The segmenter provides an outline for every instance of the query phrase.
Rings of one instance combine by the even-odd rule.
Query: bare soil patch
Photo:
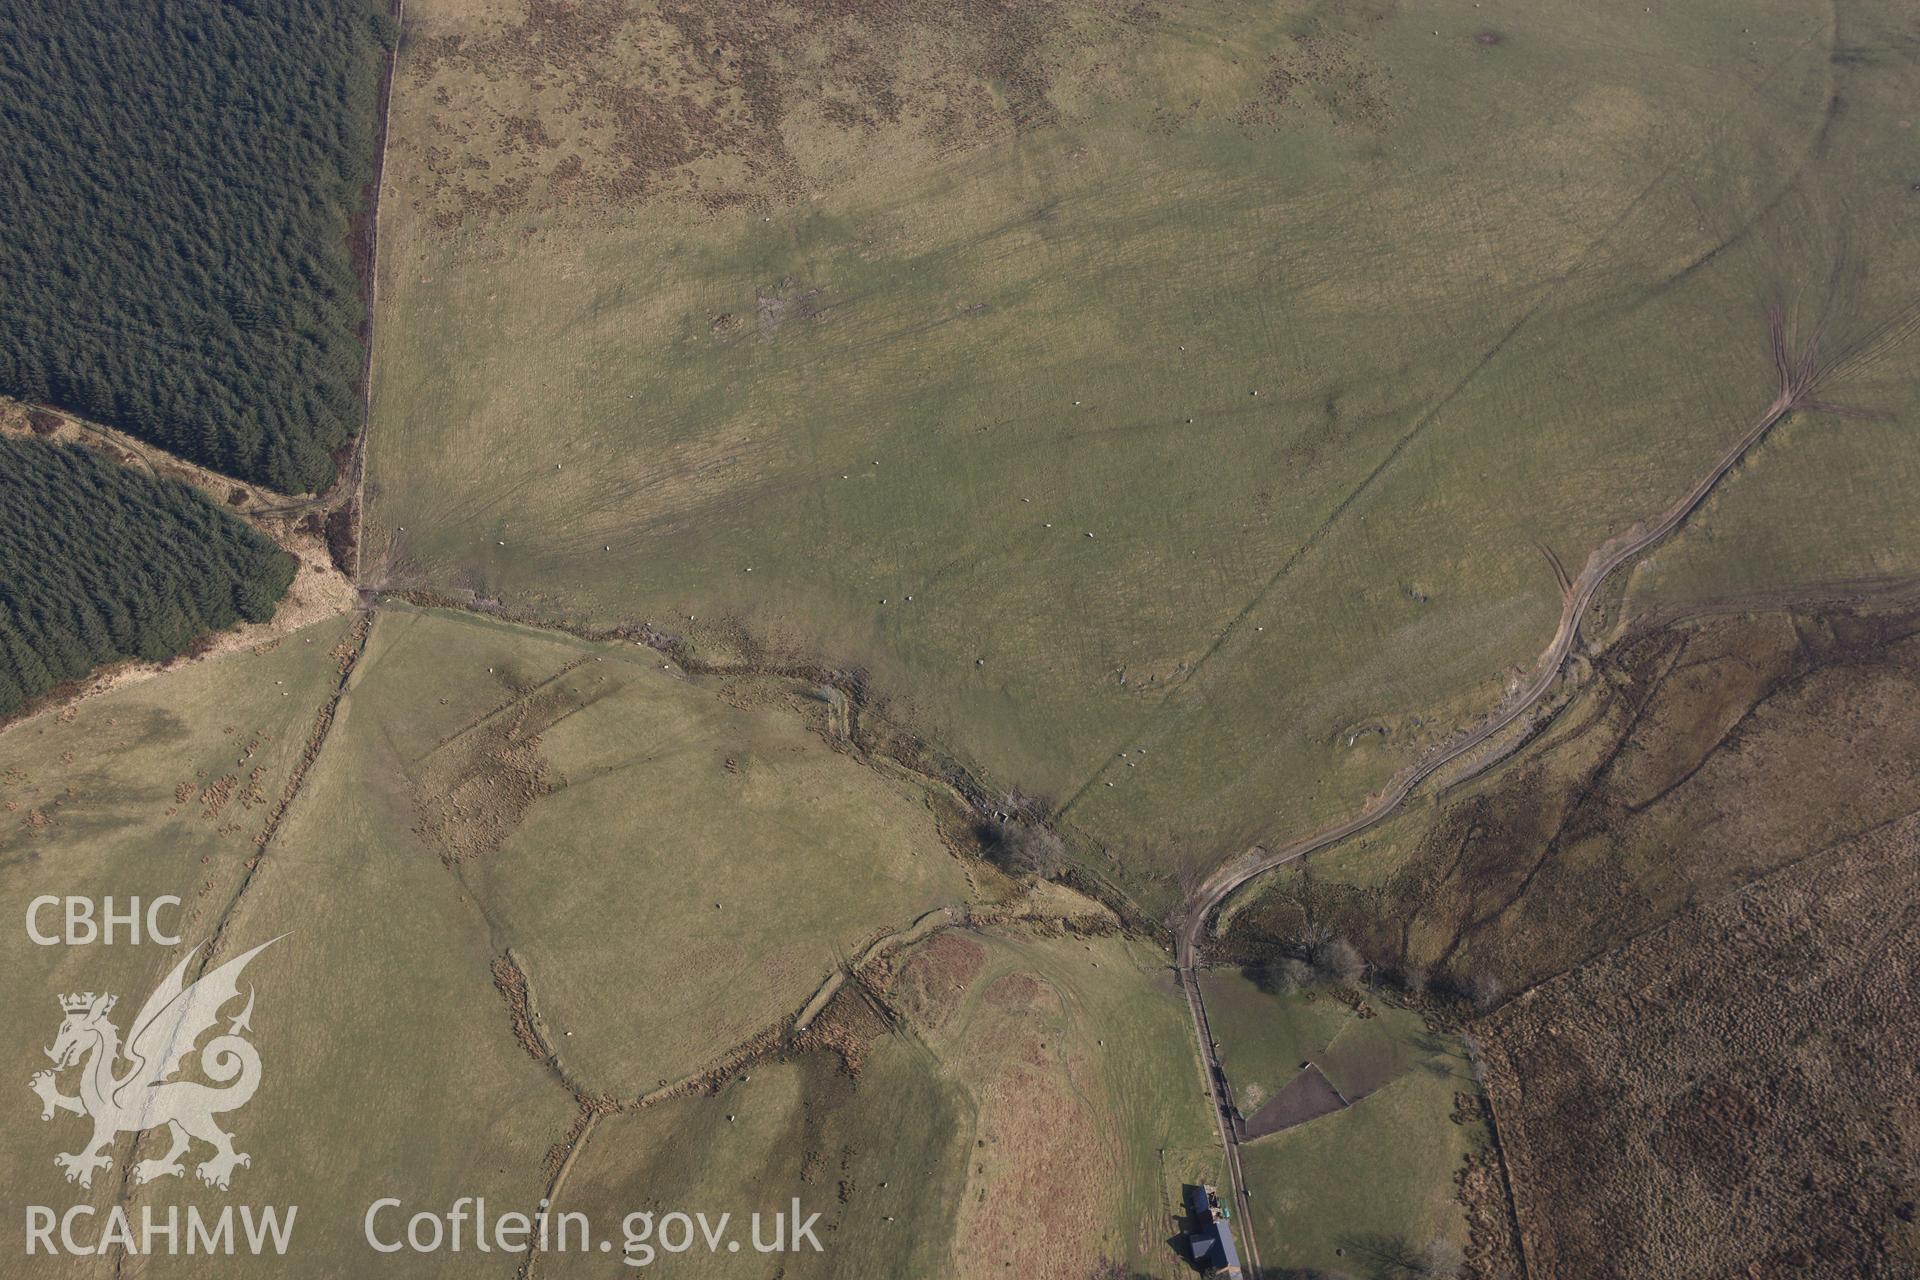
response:
[[[1318,1066],[1309,1062],[1297,1076],[1280,1090],[1246,1121],[1243,1136],[1248,1141],[1287,1129],[1344,1108],[1349,1104],[1327,1079]]]

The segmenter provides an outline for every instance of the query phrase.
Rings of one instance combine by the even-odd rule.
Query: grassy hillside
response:
[[[1153,954],[1121,939],[1045,938],[1021,928],[941,933],[902,958],[881,991],[901,1019],[891,1026],[857,1000],[834,1007],[827,1047],[781,1063],[754,1064],[708,1096],[679,1099],[601,1120],[566,1174],[559,1204],[605,1223],[635,1211],[773,1212],[797,1196],[806,1212],[820,1212],[823,1253],[768,1259],[750,1252],[658,1257],[652,1268],[666,1275],[763,1276],[780,1264],[788,1277],[1006,1276],[1074,1280],[1091,1275],[1178,1277],[1183,1266],[1167,1246],[1182,1181],[1214,1176],[1219,1153],[1209,1148],[1206,1110],[1177,995]],[[560,1277],[604,1274],[603,1259],[543,1256],[538,1268]]]
[[[113,465],[84,448],[0,438],[0,718],[64,681],[80,678],[100,664],[127,658],[161,661],[182,653],[208,632],[270,619],[297,571],[294,558],[186,484]]]
[[[1623,646],[1600,663],[1597,677],[1524,752],[1487,777],[1253,886],[1230,922],[1228,944],[1249,960],[1314,932],[1349,937],[1379,968],[1459,990],[1516,991],[1562,973],[1669,919],[1690,901],[1712,898],[1916,807],[1920,790],[1910,772],[1892,764],[1919,749],[1907,709],[1920,686],[1920,640],[1912,613],[1769,613],[1670,627]]]
[[[1882,0],[1818,14],[1792,4],[1482,4],[1133,7],[1097,3],[740,14],[731,5],[636,5],[542,12],[421,0],[396,88],[367,560],[392,580],[499,599],[539,615],[649,620],[714,655],[792,653],[865,668],[932,735],[1000,782],[1054,800],[1078,835],[1115,853],[1150,906],[1177,898],[1176,872],[1344,811],[1434,739],[1490,703],[1551,634],[1560,595],[1544,546],[1575,569],[1599,542],[1682,494],[1773,396],[1764,311],[1778,299],[1840,352],[1897,310],[1916,261],[1908,182],[1891,171],[1915,71]],[[1879,493],[1903,471],[1858,468],[1863,447],[1912,457],[1911,432],[1836,418],[1796,465]],[[1920,533],[1887,492],[1874,536],[1889,562],[1920,563]],[[1822,573],[1823,542],[1781,572]]]
[[[1520,1275],[1515,1236],[1532,1274],[1701,1274],[1805,1268],[1866,1276],[1906,1274],[1920,1247],[1911,1223],[1909,1040],[1915,997],[1908,967],[1887,960],[1910,951],[1915,905],[1915,735],[1910,709],[1920,688],[1920,621],[1910,610],[1752,613],[1670,626],[1621,644],[1532,745],[1490,775],[1255,885],[1231,917],[1225,945],[1245,960],[1296,950],[1304,938],[1346,935],[1388,976],[1478,998],[1452,1006],[1483,1045],[1508,1192],[1482,1161],[1465,1198],[1482,1275]],[[1232,1051],[1245,1006],[1229,993],[1215,1024]],[[1408,1153],[1382,1149],[1382,1170],[1400,1169]],[[1293,1132],[1359,1116],[1367,1102]]]
[[[118,427],[220,471],[290,492],[317,489],[334,475],[330,455],[357,431],[364,308],[353,256],[364,222],[375,145],[377,85],[389,23],[376,0],[282,0],[262,5],[144,0],[105,4],[10,2],[0,7],[0,201],[10,214],[0,245],[0,391],[59,406]]]
[[[130,1143],[121,1142],[114,1166],[85,1191],[65,1182],[53,1156],[81,1148],[89,1126],[71,1114],[43,1123],[25,1081],[50,1065],[41,1050],[52,1042],[62,1014],[57,995],[101,990],[118,995],[120,1028],[184,953],[213,934],[261,855],[261,841],[280,812],[311,748],[317,715],[328,702],[351,644],[345,618],[287,636],[271,650],[227,654],[120,687],[69,709],[0,731],[0,897],[14,921],[0,936],[0,958],[13,978],[0,993],[0,1016],[19,1030],[10,1064],[17,1070],[17,1126],[0,1157],[0,1186],[22,1203],[94,1205],[101,1214],[121,1197]],[[268,1141],[255,1126],[257,1114],[279,1106],[300,1107],[283,1029],[306,1023],[325,1030],[308,1000],[327,986],[325,970],[308,965],[317,934],[263,955],[250,975],[258,984],[260,1041],[265,1070],[262,1092],[234,1129],[259,1174],[307,1189],[312,1170],[333,1157],[323,1149],[338,1121],[304,1124],[297,1137]],[[26,904],[42,895],[113,898],[117,910],[167,894],[184,900],[159,921],[184,939],[180,946],[128,945],[123,934],[110,946],[38,946],[25,933]],[[19,1275],[111,1276],[112,1259],[41,1259],[12,1263]],[[180,1204],[197,1194],[169,1180],[134,1196],[134,1203]],[[42,911],[41,928],[58,931],[58,907]],[[67,1072],[62,1091],[74,1093],[74,1073]]]
[[[559,1073],[586,1095],[634,1098],[708,1068],[722,1054],[796,1011],[839,963],[936,906],[965,903],[970,891],[964,870],[942,841],[923,797],[832,748],[796,711],[797,697],[784,687],[691,684],[647,650],[591,644],[468,618],[400,609],[380,614],[314,783],[344,798],[296,813],[301,839],[361,866],[428,863],[492,949],[523,975],[530,1024],[548,1041]]]

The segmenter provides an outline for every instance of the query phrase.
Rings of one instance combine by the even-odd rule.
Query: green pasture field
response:
[[[756,28],[722,51],[779,87],[781,108],[742,106],[724,85],[725,145],[634,176],[662,132],[622,133],[584,102],[664,61],[695,86],[714,73],[643,5],[604,21],[573,71],[545,64],[514,11],[410,5],[387,174],[369,491],[371,563],[389,580],[494,598],[539,615],[654,622],[716,657],[787,653],[863,667],[918,727],[999,781],[1055,800],[1073,832],[1117,855],[1149,907],[1175,899],[1173,873],[1347,810],[1426,743],[1482,710],[1547,641],[1560,601],[1543,545],[1576,570],[1593,546],[1680,495],[1773,396],[1764,310],[1785,295],[1806,325],[1857,304],[1866,324],[1899,301],[1881,284],[1828,287],[1837,262],[1897,275],[1911,244],[1910,195],[1889,169],[1905,63],[1835,56],[1891,16],[1890,5],[1832,16],[1785,4],[1638,5],[1221,6],[1123,21],[1084,5],[1035,38],[1045,110],[914,26],[866,34],[894,57],[903,110],[854,129],[821,52],[849,34],[830,25],[784,42]],[[909,108],[925,84],[981,106],[984,124],[936,127]],[[1907,534],[1887,531],[1888,558],[1911,558]]]
[[[1629,578],[1624,611],[1630,615],[1653,610],[1683,612],[1692,607],[1753,600],[1757,607],[1831,589],[1835,594],[1882,585],[1910,585],[1920,572],[1918,515],[1909,497],[1920,483],[1920,453],[1914,446],[1920,387],[1906,373],[1906,367],[1879,368],[1879,376],[1836,379],[1835,397],[1845,406],[1866,411],[1860,418],[1820,412],[1794,416],[1776,430],[1685,529],[1643,561]]]
[[[376,1199],[397,1196],[407,1208],[379,1220],[390,1237],[419,1209],[443,1212],[460,1196],[484,1197],[498,1211],[535,1205],[546,1183],[542,1160],[578,1112],[573,1097],[515,1041],[507,1009],[489,973],[496,951],[479,906],[454,878],[407,834],[394,782],[373,777],[386,752],[380,704],[365,697],[358,669],[326,747],[228,927],[236,944],[286,935],[247,970],[260,990],[254,1037],[265,1067],[261,1091],[230,1123],[256,1162],[236,1174],[232,1197],[248,1203],[300,1205],[297,1239],[275,1273],[291,1277],[378,1276],[511,1277],[517,1260],[460,1253],[377,1255],[363,1240],[363,1217]],[[262,1261],[245,1255],[234,1258],[154,1258],[153,1274],[186,1277],[259,1275]]]
[[[1378,1000],[1368,1001],[1373,1016],[1365,1017],[1324,989],[1283,993],[1268,992],[1242,970],[1214,969],[1200,975],[1211,1025],[1220,1042],[1220,1056],[1244,1114],[1248,1114],[1294,1078],[1307,1060],[1316,1063],[1341,1095],[1353,1100],[1374,1092],[1400,1076],[1458,1053],[1457,1045],[1429,1031],[1418,1012]]]
[[[832,748],[787,706],[755,697],[746,683],[697,685],[665,669],[652,650],[587,643],[465,617],[397,608],[381,612],[347,700],[355,712],[321,766],[355,794],[353,804],[310,811],[314,844],[363,856],[425,862],[469,908],[481,942],[523,970],[535,1021],[566,1076],[590,1095],[633,1098],[702,1070],[725,1052],[796,1011],[830,972],[876,937],[968,895],[965,872],[942,842],[923,797]],[[518,790],[529,795],[522,813],[491,811],[488,806]]]
[[[1648,557],[1632,575],[1628,607],[1673,609],[1757,593],[1783,594],[1827,583],[1913,578],[1920,570],[1920,512],[1909,498],[1920,478],[1915,422],[1920,420],[1920,389],[1914,343],[1920,251],[1913,215],[1920,188],[1911,160],[1911,141],[1920,119],[1913,105],[1920,79],[1911,55],[1891,52],[1904,46],[1895,6],[1872,5],[1836,10],[1833,95],[1840,107],[1774,217],[1794,260],[1828,266],[1795,279],[1783,295],[1823,321],[1817,351],[1833,369],[1819,388],[1820,399],[1846,411],[1797,413],[1780,426],[1677,537]]]
[[[866,1047],[852,1076],[824,1052],[748,1068],[710,1096],[676,1099],[601,1120],[568,1173],[558,1205],[615,1224],[628,1213],[704,1207],[737,1215],[784,1210],[797,1195],[805,1212],[820,1212],[824,1253],[779,1258],[789,1276],[1003,1275],[1082,1277],[1104,1264],[1121,1264],[1129,1275],[1175,1276],[1181,1264],[1168,1246],[1183,1181],[1217,1178],[1219,1157],[1208,1145],[1207,1113],[1176,993],[1150,951],[1120,939],[1037,938],[1018,930],[943,935],[902,959],[904,1022]],[[660,1257],[662,1274],[760,1275],[773,1264],[744,1246],[739,1255]],[[553,1256],[555,1275],[599,1275],[597,1259]],[[1062,1211],[1035,1212],[1041,1199]]]
[[[8,901],[23,906],[36,893],[182,894],[188,946],[224,920],[226,954],[279,937],[247,972],[259,995],[251,1026],[265,1066],[259,1094],[229,1125],[255,1161],[234,1174],[250,1203],[302,1206],[287,1275],[362,1274],[373,1258],[361,1239],[361,1214],[381,1194],[440,1209],[462,1194],[526,1211],[549,1184],[550,1158],[588,1098],[629,1099],[696,1072],[793,1013],[835,967],[936,905],[965,903],[969,885],[923,797],[836,749],[795,708],[803,699],[778,681],[690,682],[649,650],[579,641],[485,620],[395,606],[378,612],[325,739],[265,856],[254,841],[269,808],[246,788],[278,801],[353,648],[345,619],[292,635],[272,650],[188,666],[17,726],[0,738],[8,813]],[[17,931],[12,953],[34,1003],[13,1010],[22,1026],[44,1026],[22,1042],[22,1086],[60,1020],[50,992],[111,989],[134,1011],[180,948],[32,948]],[[50,1124],[45,1142],[15,1144],[10,1182],[35,1203],[63,1203],[67,1192],[51,1157],[84,1137]],[[215,1192],[170,1180],[132,1190],[130,1204],[214,1203]],[[394,1275],[475,1275],[471,1256],[394,1260]],[[518,1020],[497,980],[508,956],[526,977],[526,1004]],[[202,813],[224,770],[240,779],[218,822]],[[204,1259],[154,1260],[154,1274],[186,1274]],[[120,1187],[112,1170],[93,1189],[108,1202]]]
[[[339,679],[334,647],[346,638],[347,622],[338,618],[288,635],[266,651],[233,653],[137,679],[58,711],[40,714],[0,731],[0,876],[9,924],[0,934],[0,950],[15,977],[5,996],[10,1021],[46,1045],[59,1021],[54,992],[111,989],[136,1008],[155,981],[213,929],[258,850],[255,842],[305,751],[316,714]],[[181,949],[129,944],[123,932],[111,946],[37,946],[24,929],[28,904],[40,895],[101,897],[110,893],[123,910],[131,899],[178,895],[183,907],[160,916],[162,927],[183,937]],[[42,931],[60,932],[60,910],[50,908],[38,920]],[[9,1154],[26,1156],[25,1143],[10,1145]]]
[[[1263,1265],[1284,1274],[1290,1268],[1327,1274],[1364,1276],[1397,1273],[1383,1264],[1395,1259],[1458,1258],[1466,1243],[1466,1221],[1455,1196],[1454,1178],[1464,1159],[1486,1139],[1483,1125],[1454,1123],[1454,1093],[1474,1088],[1461,1063],[1458,1073],[1414,1069],[1349,1108],[1243,1146],[1242,1154]]]
[[[1244,971],[1218,968],[1200,972],[1199,979],[1219,1047],[1218,1052],[1243,1111],[1249,1114],[1288,1083],[1309,1059],[1321,1063],[1326,1048],[1354,1018],[1352,1010],[1321,992],[1312,1000],[1268,992]]]
[[[1438,1236],[1444,1252],[1465,1242],[1465,1221],[1453,1195],[1461,1159],[1484,1138],[1483,1125],[1454,1123],[1455,1092],[1477,1095],[1459,1039],[1430,1031],[1420,1013],[1376,999],[1367,1001],[1373,1016],[1365,1017],[1324,989],[1281,993],[1265,990],[1243,970],[1213,969],[1200,975],[1212,1029],[1241,1110],[1246,1116],[1296,1076],[1306,1060],[1314,1062],[1351,1106],[1242,1145],[1262,1263],[1286,1275],[1290,1267],[1361,1276],[1393,1273],[1378,1268],[1395,1240],[1418,1254]]]
[[[56,995],[91,991],[117,996],[111,1019],[122,1032],[164,975],[213,934],[260,854],[259,839],[308,751],[317,716],[336,687],[352,624],[340,617],[294,632],[269,645],[184,664],[14,725],[0,735],[0,899],[8,916],[0,946],[10,976],[0,1007],[16,1035],[9,1075],[17,1094],[0,1179],[17,1204],[106,1208],[122,1199],[132,1210],[197,1207],[212,1214],[236,1195],[253,1204],[309,1202],[295,1240],[312,1230],[312,1191],[357,1156],[355,1126],[369,1109],[420,1107],[407,1089],[386,1098],[355,1094],[355,1077],[334,1065],[320,1082],[302,1080],[303,1049],[332,1040],[370,990],[390,987],[404,1007],[386,1023],[404,1036],[444,1004],[446,992],[368,975],[426,971],[390,947],[380,956],[361,951],[365,969],[345,974],[329,969],[323,935],[306,920],[233,923],[221,954],[230,957],[291,925],[294,933],[254,960],[246,979],[259,993],[252,1023],[263,1062],[262,1088],[251,1104],[224,1123],[255,1162],[235,1172],[232,1196],[198,1184],[192,1166],[210,1153],[197,1145],[183,1177],[126,1189],[127,1160],[161,1155],[163,1140],[115,1144],[115,1162],[86,1189],[67,1183],[53,1156],[82,1150],[91,1129],[83,1118],[61,1113],[44,1125],[26,1081],[52,1065],[40,1051],[53,1043],[62,1015]],[[180,912],[162,911],[158,923],[182,939],[179,945],[132,944],[123,931],[109,945],[35,946],[24,929],[29,902],[42,895],[112,898],[116,911],[169,894],[184,899]],[[115,1275],[114,1258],[42,1258],[19,1274]],[[220,1275],[203,1259],[153,1259],[143,1275]],[[459,1112],[474,1100],[465,1080],[453,1079],[444,1105]],[[315,1087],[352,1094],[333,1112],[317,1109]],[[25,1250],[17,1217],[6,1247],[18,1257]],[[302,1116],[292,1133],[278,1133],[275,1117]],[[39,926],[59,933],[59,912],[43,911]],[[59,1080],[63,1093],[74,1093],[78,1076],[69,1070]],[[442,1069],[481,1052],[469,1044]]]

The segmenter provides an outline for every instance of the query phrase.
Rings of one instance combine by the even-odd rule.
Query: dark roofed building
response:
[[[1221,1204],[1216,1190],[1212,1186],[1190,1185],[1185,1188],[1191,1230],[1188,1236],[1189,1257],[1206,1273],[1217,1273],[1238,1279],[1244,1275],[1228,1219],[1229,1213]]]

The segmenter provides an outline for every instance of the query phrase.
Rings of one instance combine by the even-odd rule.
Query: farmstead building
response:
[[[1244,1275],[1225,1209],[1221,1206],[1217,1192],[1212,1186],[1190,1185],[1186,1188],[1187,1206],[1192,1229],[1188,1237],[1189,1253],[1195,1264],[1205,1273],[1237,1278]]]

